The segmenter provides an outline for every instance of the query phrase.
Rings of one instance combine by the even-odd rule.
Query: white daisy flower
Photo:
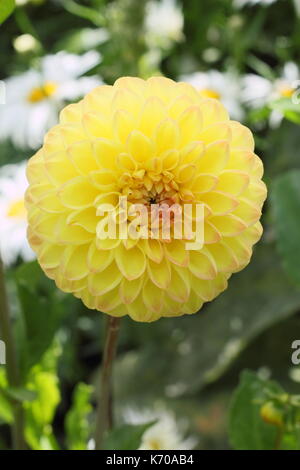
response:
[[[163,0],[159,1],[151,0],[146,7],[145,25],[146,37],[152,43],[161,42],[163,46],[165,41],[167,46],[171,41],[180,41],[183,37],[183,31],[184,20],[181,8],[179,6],[176,2],[176,0]]]
[[[195,87],[203,97],[215,98],[222,102],[229,112],[231,117],[238,120],[242,120],[244,113],[240,102],[241,86],[241,82],[239,77],[235,72],[231,70],[225,73],[222,73],[216,70],[211,70],[206,72],[198,72],[188,75],[184,75],[180,77],[180,80],[189,83]]]
[[[250,6],[259,4],[264,6],[268,6],[277,1],[278,0],[234,0],[234,3],[233,3],[236,8],[242,8],[246,5],[250,5]]]
[[[124,416],[128,423],[135,425],[147,423],[152,421],[156,421],[151,427],[146,430],[142,437],[140,446],[138,450],[188,450],[193,448],[197,441],[193,438],[184,439],[182,433],[179,429],[178,423],[175,421],[174,415],[164,410],[150,411],[152,410],[145,410],[142,412],[130,408],[125,411]]]
[[[6,105],[0,108],[0,139],[10,138],[17,147],[28,148],[37,148],[42,142],[43,136],[48,129],[57,122],[58,113],[66,101],[76,100],[101,83],[97,77],[79,77],[100,62],[100,56],[95,50],[80,56],[62,51],[54,55],[45,56],[41,59],[39,71],[32,69],[22,74],[10,78],[5,81],[6,89]]]
[[[0,251],[3,261],[6,266],[10,265],[16,261],[19,255],[25,262],[34,259],[35,255],[29,246],[26,235],[27,227],[26,211],[24,203],[24,194],[28,185],[25,172],[26,166],[26,162],[19,164],[6,165],[0,169]]]
[[[284,98],[292,98],[294,94],[300,85],[300,72],[298,67],[294,62],[289,62],[284,65],[281,76],[280,76],[273,81],[255,74],[248,74],[243,78],[242,93],[241,92],[242,101],[248,106],[255,109],[260,108],[277,99]],[[270,122],[271,126],[276,127],[281,121],[283,116],[279,111],[272,111],[270,118]]]

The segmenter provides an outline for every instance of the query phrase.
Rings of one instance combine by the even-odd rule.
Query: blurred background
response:
[[[100,83],[112,84],[119,76],[130,75],[146,77],[162,74],[173,79],[191,82],[203,95],[220,99],[227,107],[232,118],[245,123],[254,132],[257,154],[263,159],[269,194],[263,214],[264,236],[255,249],[251,263],[244,271],[232,277],[228,290],[194,316],[160,320],[151,324],[138,324],[127,318],[123,318],[114,375],[116,426],[140,425],[139,443],[127,445],[121,432],[111,440],[111,448],[149,447],[158,438],[157,448],[223,449],[245,447],[236,437],[237,429],[232,416],[240,375],[245,369],[252,370],[259,384],[267,384],[270,378],[278,381],[289,394],[300,393],[300,366],[292,362],[292,342],[300,338],[300,106],[300,0],[109,0],[22,0],[12,1],[0,0],[0,6],[0,234],[0,249],[4,264],[24,385],[14,396],[25,409],[25,432],[27,444],[32,449],[71,449],[92,448],[91,428],[104,335],[104,319],[102,314],[88,310],[76,299],[57,291],[52,282],[41,273],[27,244],[25,236],[26,226],[23,196],[26,186],[24,164],[38,148],[47,129],[57,121],[59,112],[66,103],[75,101]],[[13,420],[5,367],[0,365],[0,448],[11,448],[9,427]],[[248,410],[240,410],[240,420],[249,427],[251,403]],[[157,423],[146,431],[142,426],[150,420]]]

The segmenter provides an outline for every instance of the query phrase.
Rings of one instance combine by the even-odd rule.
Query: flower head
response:
[[[1,122],[0,139],[10,138],[17,147],[24,148],[30,147],[35,149],[41,145],[44,134],[50,127],[56,124],[59,110],[69,101],[77,99],[101,83],[97,77],[79,77],[97,64],[101,58],[95,50],[80,56],[62,51],[56,54],[43,57],[38,70],[31,69],[24,73],[10,78],[5,81],[6,95],[6,105],[0,108],[0,118]]]
[[[279,77],[273,80],[254,74],[246,74],[243,79],[242,92],[241,96],[244,103],[251,108],[259,108],[269,104],[272,101],[277,99],[286,98],[292,99],[293,95],[296,94],[300,83],[300,74],[298,66],[292,62],[287,62],[283,67],[282,71]],[[272,127],[276,127],[281,122],[283,115],[276,110],[271,112],[270,123]]]
[[[1,168],[0,173],[0,249],[1,257],[6,265],[9,265],[16,261],[17,257],[19,256],[26,261],[32,260],[35,256],[27,241],[26,234],[27,227],[26,212],[24,201],[24,194],[28,185],[25,172],[26,166],[25,162],[20,164],[7,165]]]
[[[240,103],[241,87],[241,82],[236,72],[230,70],[225,73],[222,73],[217,70],[211,70],[207,72],[197,72],[187,75],[182,76],[181,80],[191,84],[197,89],[202,97],[218,99],[223,103],[232,118],[240,120],[243,116],[243,110]]]
[[[191,436],[185,439],[182,431],[184,431],[187,424],[185,421],[181,422],[176,421],[174,414],[160,407],[154,409],[146,409],[141,411],[131,408],[125,409],[125,418],[126,422],[133,425],[143,424],[155,422],[143,433],[140,446],[138,450],[188,450],[193,448],[197,441]]]
[[[149,40],[152,45],[156,43],[162,43],[162,44],[181,40],[183,36],[183,25],[184,21],[182,12],[179,6],[177,5],[176,0],[163,0],[159,2],[152,0],[147,4],[145,21],[146,39]]]
[[[261,237],[261,208],[266,195],[266,188],[261,179],[263,170],[261,160],[254,153],[253,135],[246,127],[229,119],[226,109],[219,101],[203,97],[189,84],[176,82],[162,77],[155,77],[146,81],[136,78],[121,78],[112,86],[101,86],[89,93],[81,102],[67,106],[60,114],[60,123],[49,131],[45,138],[43,147],[30,159],[27,173],[30,185],[26,195],[29,226],[29,240],[45,273],[54,280],[59,288],[80,298],[87,307],[118,316],[129,314],[136,321],[152,321],[160,318],[198,312],[204,302],[211,300],[226,288],[228,279],[232,273],[241,270],[250,260],[253,245]],[[153,208],[159,208],[158,231],[137,220],[130,211],[137,204],[149,215]],[[189,229],[181,238],[174,235],[178,220],[172,210],[174,204],[177,209],[185,210],[186,204],[191,209],[187,218]],[[160,229],[164,221],[164,215],[168,215],[169,235],[163,236]],[[203,226],[203,243],[198,243],[196,227],[200,219]],[[112,221],[117,225],[117,234],[106,238],[106,232]],[[125,196],[129,207],[125,214],[120,202]],[[192,250],[187,248],[187,240],[197,241]],[[129,237],[120,236],[124,227]],[[199,204],[203,210],[199,217],[197,210]]]

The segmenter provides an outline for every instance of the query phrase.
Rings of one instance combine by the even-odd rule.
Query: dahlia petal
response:
[[[202,139],[198,139],[202,129],[202,116],[199,107],[195,106],[191,106],[182,113],[179,117],[179,126],[181,135],[180,136],[180,147],[183,147],[192,141],[200,140]]]
[[[149,279],[145,282],[143,289],[142,296],[143,294],[143,301],[146,307],[147,308],[151,311],[156,313],[157,314],[161,313],[163,306],[163,291],[158,287]]]
[[[157,320],[160,316],[160,314],[146,309],[144,304],[142,295],[140,294],[134,301],[126,306],[127,307],[128,313],[133,320],[143,322],[151,322]]]
[[[141,108],[141,104],[139,96],[133,91],[128,88],[120,87],[114,95],[111,104],[111,108],[114,113],[114,111],[130,109],[131,114],[136,118]]]
[[[96,171],[91,171],[89,175],[89,178],[92,184],[101,190],[106,191],[112,191],[117,189],[115,173],[109,170],[98,170]]]
[[[88,232],[83,228],[79,226],[68,225],[64,217],[61,217],[56,225],[54,233],[55,233],[56,240],[58,243],[79,245],[84,244],[90,241],[94,238],[94,234]]]
[[[127,140],[130,133],[134,127],[134,123],[135,124],[133,115],[127,111],[120,109],[122,110],[117,110],[114,115],[113,121],[113,125],[114,135],[119,141],[120,143],[124,144]]]
[[[192,188],[192,191],[199,194],[212,191],[217,185],[219,180],[217,176],[212,174],[202,173],[194,178],[191,188]]]
[[[235,236],[237,235],[247,228],[247,224],[243,220],[233,214],[229,214],[224,216],[214,216],[209,219],[210,224],[214,226],[219,233],[226,237],[231,236]]]
[[[121,240],[119,239],[108,239],[110,238],[105,239],[101,239],[97,238],[96,241],[96,243],[97,249],[102,250],[111,250],[115,248],[121,244]]]
[[[150,278],[154,284],[158,287],[162,289],[167,289],[171,281],[171,271],[169,263],[166,259],[164,259],[159,263],[154,262],[148,258],[147,263],[147,270]]]
[[[208,205],[214,215],[224,215],[233,211],[238,207],[239,201],[235,198],[229,194],[218,191],[210,191],[212,192],[202,194],[201,197],[202,202]]]
[[[140,241],[142,250],[143,250],[146,256],[156,263],[160,263],[163,257],[163,250],[161,242],[155,239],[145,239]]]
[[[104,294],[97,297],[96,300],[96,309],[104,312],[109,312],[112,310],[116,310],[119,305],[120,307],[121,301],[121,300],[118,294],[119,287],[118,286],[113,289],[109,291]]]
[[[207,98],[200,101],[199,105],[203,118],[203,126],[204,128],[208,127],[216,122],[222,122],[229,121],[229,116],[227,111],[220,101],[214,100],[216,99]]]
[[[188,301],[183,305],[182,310],[184,313],[189,314],[193,314],[199,311],[201,308],[203,304],[203,302],[201,298],[193,291],[191,291]]]
[[[57,196],[57,192],[56,190],[52,190],[45,193],[44,193],[43,197],[41,197],[35,201],[35,204],[42,210],[46,212],[53,213],[60,213],[66,211],[66,209],[62,204]]]
[[[58,195],[61,202],[65,207],[72,209],[81,209],[86,208],[92,205],[98,195],[99,191],[91,185],[88,178],[83,176],[79,176],[66,183],[58,190]]]
[[[189,296],[190,292],[189,274],[187,270],[177,269],[173,265],[171,272],[171,282],[168,288],[167,293],[172,299],[178,302],[182,302],[182,303],[186,302]]]
[[[138,129],[144,135],[148,137],[152,137],[157,127],[163,120],[167,118],[167,114],[166,109],[163,103],[159,98],[155,97],[151,97],[146,100],[141,112],[139,119]]]
[[[122,278],[122,274],[115,263],[116,262],[112,262],[112,263],[99,273],[94,274],[90,274],[88,278],[88,288],[91,294],[97,296],[102,295],[110,291],[120,284]]]
[[[87,175],[91,172],[99,169],[96,159],[95,159],[91,142],[86,140],[84,141],[80,141],[74,143],[68,147],[66,152],[71,161],[73,165],[77,170],[79,174],[83,175]]]
[[[90,207],[82,210],[72,211],[70,214],[67,218],[67,225],[73,226],[76,225],[80,227],[81,227],[88,232],[95,234],[96,233],[96,229],[97,223],[99,219],[96,214],[96,210],[94,207]]]
[[[199,141],[193,141],[195,142],[191,142],[181,149],[181,163],[184,164],[194,164],[198,165],[198,162],[202,160],[201,159],[203,155],[205,150],[205,146],[203,142]]]
[[[60,112],[59,117],[59,121],[61,124],[80,123],[82,115],[82,102],[78,102],[80,103],[70,104],[68,105]]]
[[[215,244],[207,245],[207,249],[210,253],[215,261],[217,267],[217,271],[222,272],[227,272],[231,273],[235,271],[239,266],[238,261],[233,251],[226,245],[222,241]]]
[[[198,137],[198,140],[204,141],[203,142],[208,145],[216,141],[230,141],[231,139],[231,131],[228,123],[226,122],[220,122],[211,125],[205,128]]]
[[[132,157],[132,156],[127,153],[123,152],[117,156],[117,166],[126,171],[133,171],[137,170],[137,164],[133,158]]]
[[[219,176],[219,182],[217,188],[217,190],[225,192],[231,194],[235,196],[239,196],[246,189],[249,184],[250,179],[248,174],[244,172],[237,170],[224,170]]]
[[[227,170],[236,170],[243,171],[246,173],[250,173],[252,169],[255,162],[255,154],[252,152],[248,150],[240,149],[231,149],[228,163],[226,167]]]
[[[260,180],[254,182],[250,182],[249,186],[247,188],[242,194],[243,198],[247,200],[251,200],[255,205],[261,206],[265,200],[267,195],[267,191],[266,186],[264,182]]]
[[[145,162],[149,160],[154,154],[153,144],[148,137],[147,137],[139,131],[134,130],[130,134],[128,140],[128,148],[129,152],[134,159],[138,162]]]
[[[113,138],[113,134],[112,129],[108,122],[106,118],[98,113],[90,112],[86,112],[82,117],[82,121],[83,127],[88,135],[92,138],[100,138],[109,139]],[[82,135],[82,139],[86,138],[86,135]],[[76,140],[80,140],[78,137]]]
[[[179,151],[177,150],[171,150],[167,151],[161,155],[162,165],[163,170],[168,171],[172,170],[173,169],[178,166],[179,160]]]
[[[224,244],[234,252],[239,264],[239,269],[243,269],[249,262],[252,254],[252,249],[248,246],[238,237],[231,237],[224,240]]]
[[[176,120],[190,107],[194,104],[193,100],[189,97],[187,95],[183,95],[178,97],[174,100],[171,103],[168,110],[169,117]]]
[[[214,259],[206,248],[204,248],[200,251],[190,251],[190,262],[188,267],[191,273],[195,276],[201,279],[206,280],[211,280],[215,278],[217,274],[217,268]]]
[[[238,207],[233,211],[233,214],[242,219],[248,226],[253,224],[257,222],[259,219],[261,215],[261,211],[259,207],[247,200],[243,198],[240,198]]]
[[[62,271],[62,275],[67,279],[71,281],[79,280],[87,276],[89,272],[87,264],[87,256],[89,245],[85,245],[83,246],[77,246],[75,247],[69,246],[66,248],[62,257],[60,266]]]
[[[178,302],[165,295],[164,298],[164,303],[163,316],[166,317],[172,317],[181,315],[182,306],[182,302]]]
[[[115,255],[116,262],[119,269],[125,278],[129,280],[133,280],[139,277],[144,273],[146,266],[146,259],[144,254],[139,247],[136,246],[131,249],[127,250],[121,243],[116,250]]]
[[[114,257],[113,252],[114,251],[108,250],[104,250],[98,249],[94,241],[90,246],[89,249],[87,257],[87,263],[89,271],[93,273],[98,273],[106,269],[111,263]]]
[[[222,141],[217,141],[210,144],[205,147],[205,152],[200,160],[198,165],[199,171],[203,173],[216,174],[220,173],[226,166],[229,158],[229,145],[227,141],[221,140]]]
[[[235,121],[229,121],[229,125],[231,130],[232,139],[231,140],[231,147],[233,148],[246,149],[251,151],[255,150],[254,149],[255,144],[253,136],[250,130],[245,126]]]
[[[92,141],[92,144],[95,158],[98,163],[99,167],[103,169],[114,170],[116,169],[116,162],[117,156],[120,152],[120,148],[114,143],[109,140],[105,139],[96,139]]]
[[[61,135],[62,140],[64,143],[65,147],[66,147],[80,140],[85,140],[87,137],[87,135],[81,125],[82,124],[65,124],[61,125],[59,130]]]
[[[178,125],[176,121],[169,118],[162,121],[156,129],[154,137],[156,152],[158,156],[168,150],[177,148],[179,141],[179,129]]]
[[[43,157],[44,153],[42,149],[41,148],[28,162],[26,172],[27,179],[30,184],[42,183],[41,179],[46,179],[46,175],[44,161]]]
[[[122,302],[125,304],[130,304],[136,299],[140,292],[144,280],[142,276],[138,278],[130,281],[125,278],[123,278],[120,284],[119,290],[119,294]]]
[[[216,243],[221,240],[221,235],[214,225],[210,224],[210,222],[206,220],[204,224],[204,243],[207,244]]]
[[[38,258],[39,262],[43,268],[55,268],[59,266],[61,259],[62,256],[65,249],[65,246],[54,245],[50,244],[45,244],[40,252],[39,251]]]
[[[52,184],[58,186],[69,181],[69,180],[78,176],[78,171],[71,162],[66,157],[66,153],[65,151],[48,154],[44,153],[44,157],[45,171],[49,179]]]
[[[187,266],[189,261],[189,252],[185,247],[185,242],[181,240],[177,240],[175,239],[170,242],[171,243],[167,243],[163,246],[165,246],[165,250],[166,256],[171,262],[180,266]]]
[[[191,275],[191,288],[204,302],[211,301],[216,296],[215,279],[213,281],[211,280],[204,280],[197,277],[193,275]]]

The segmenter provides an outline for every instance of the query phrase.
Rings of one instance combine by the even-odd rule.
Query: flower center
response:
[[[7,210],[7,216],[11,218],[24,219],[26,219],[26,211],[23,198],[19,200],[16,200],[12,202],[9,206]]]
[[[204,88],[200,90],[199,91],[200,95],[204,97],[218,99],[216,100],[220,100],[221,96],[220,93],[213,89],[208,88]]]
[[[149,443],[149,448],[150,446],[151,450],[161,450],[162,448],[162,446],[160,442],[156,439],[151,439]]]
[[[31,90],[27,97],[27,101],[31,103],[36,103],[41,101],[50,97],[54,94],[57,89],[58,86],[56,82],[51,81],[47,81],[40,87],[36,87]]]
[[[280,92],[279,90],[281,96],[285,98],[291,98],[295,90],[293,87],[287,86],[283,86],[282,88],[281,86]]]

